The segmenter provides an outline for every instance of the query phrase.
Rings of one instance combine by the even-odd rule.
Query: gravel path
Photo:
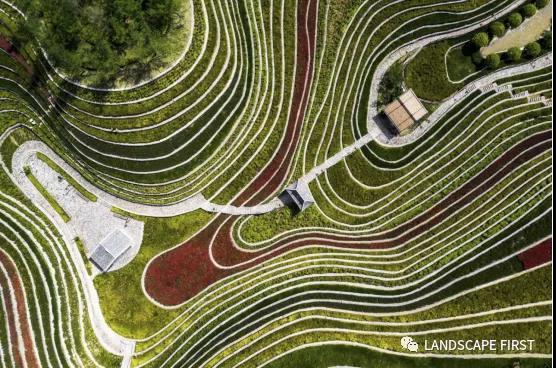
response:
[[[274,210],[283,206],[282,202],[276,199],[261,205],[250,207],[243,206],[239,207],[228,205],[215,204],[209,201],[200,193],[176,204],[159,206],[153,205],[135,203],[119,198],[107,193],[91,184],[44,143],[39,141],[27,141],[20,146],[13,155],[12,164],[12,168],[18,168],[20,171],[27,164],[32,168],[36,163],[36,161],[27,162],[29,158],[39,152],[44,154],[50,158],[87,190],[95,195],[100,203],[109,208],[113,206],[128,212],[144,216],[153,217],[170,217],[193,211],[199,209],[203,209],[209,212],[224,213],[234,215],[248,215],[265,213]],[[55,185],[49,183],[53,180],[57,180],[56,176],[48,175],[43,175],[47,172],[34,170],[39,180],[44,185],[48,187],[55,187]]]

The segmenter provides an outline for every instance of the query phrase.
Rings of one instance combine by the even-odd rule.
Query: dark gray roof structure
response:
[[[98,245],[91,254],[90,259],[102,272],[107,272],[114,263],[125,251],[131,247],[131,238],[121,230],[117,229],[108,234]]]
[[[288,194],[299,210],[302,211],[311,206],[315,202],[313,197],[310,191],[308,184],[302,181],[297,181],[286,188],[285,190]]]

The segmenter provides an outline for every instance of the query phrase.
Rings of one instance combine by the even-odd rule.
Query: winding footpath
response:
[[[129,367],[130,360],[134,350],[135,342],[120,335],[113,331],[106,322],[101,309],[98,294],[94,286],[92,278],[89,275],[71,230],[28,179],[23,170],[24,162],[13,162],[19,169],[11,173],[5,165],[4,161],[0,156],[0,161],[5,171],[9,175],[11,179],[20,189],[43,213],[47,214],[49,218],[54,224],[60,233],[65,244],[68,244],[68,249],[73,262],[76,268],[84,291],[87,309],[93,330],[101,345],[110,353],[124,357],[122,364],[122,368]],[[4,132],[0,138],[0,147],[9,135],[17,126]],[[45,144],[33,141],[28,143],[32,145],[36,143],[40,146]],[[45,151],[51,156],[52,152],[45,146],[49,150]]]

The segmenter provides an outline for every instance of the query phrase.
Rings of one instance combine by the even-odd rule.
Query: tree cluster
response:
[[[37,39],[46,51],[51,61],[76,79],[90,71],[104,73],[109,78],[131,62],[147,63],[157,55],[157,46],[153,40],[154,36],[166,34],[171,28],[179,8],[179,0],[28,0],[24,6],[24,11],[28,16],[26,22],[22,25],[27,42]]]
[[[488,55],[485,59],[481,54],[480,49],[487,46],[492,38],[497,37],[502,37],[505,33],[507,28],[515,28],[521,25],[524,17],[531,17],[536,14],[538,8],[544,8],[549,2],[549,0],[536,0],[535,3],[529,3],[524,5],[519,12],[514,12],[508,15],[505,23],[498,21],[491,23],[488,27],[488,31],[481,31],[473,35],[469,45],[468,49],[472,51],[471,55],[473,63],[480,67],[485,66],[491,69],[495,69],[502,65],[502,61],[517,62],[521,60],[523,56],[530,58],[534,58],[540,55],[543,49],[550,50],[552,46],[552,36],[550,32],[545,33],[543,37],[537,42],[532,42],[526,45],[523,49],[516,47],[511,48],[501,55],[495,54]]]

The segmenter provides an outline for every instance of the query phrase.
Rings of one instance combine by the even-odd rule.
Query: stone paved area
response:
[[[31,170],[33,174],[71,218],[67,224],[74,237],[79,237],[85,246],[86,255],[89,256],[99,243],[103,239],[113,231],[119,229],[131,238],[131,247],[120,256],[111,267],[110,271],[116,270],[124,266],[132,260],[138,252],[143,238],[143,223],[136,220],[118,215],[111,211],[111,206],[103,201],[92,202],[85,198],[70,184],[31,151],[27,151],[22,160]]]

